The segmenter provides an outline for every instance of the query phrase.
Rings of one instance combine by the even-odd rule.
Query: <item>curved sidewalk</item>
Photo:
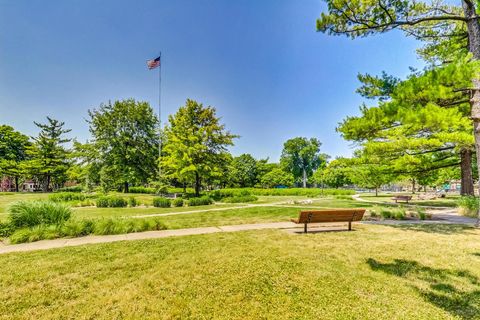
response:
[[[294,223],[288,222],[275,222],[273,223],[264,223],[209,227],[154,231],[114,235],[92,236],[88,236],[76,238],[65,238],[50,240],[43,240],[35,242],[10,245],[0,245],[0,254],[15,252],[25,252],[29,251],[42,250],[91,244],[108,243],[120,241],[124,241],[163,238],[181,236],[228,232],[252,230],[271,229],[285,229],[298,227]]]

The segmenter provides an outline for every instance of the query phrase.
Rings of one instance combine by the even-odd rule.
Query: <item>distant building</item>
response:
[[[31,192],[40,191],[41,189],[40,185],[38,185],[36,181],[32,180],[27,180],[23,183],[21,191],[26,192]]]

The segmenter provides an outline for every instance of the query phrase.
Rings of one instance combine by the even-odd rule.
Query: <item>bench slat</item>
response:
[[[365,209],[332,209],[328,210],[317,210],[301,211],[298,219],[293,222],[300,223],[305,223],[328,222],[341,222],[360,221],[363,217]]]

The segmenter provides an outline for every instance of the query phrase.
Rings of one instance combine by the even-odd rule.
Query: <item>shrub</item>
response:
[[[252,202],[257,200],[259,199],[255,196],[251,195],[248,195],[244,196],[237,196],[225,198],[221,201],[223,202],[228,203],[237,203]]]
[[[161,197],[157,197],[153,199],[153,205],[154,207],[158,207],[167,208],[171,206],[171,202],[170,199],[165,198]]]
[[[86,194],[71,192],[62,192],[58,193],[54,193],[48,196],[50,201],[58,202],[77,201],[82,201],[88,198],[84,195]]]
[[[117,196],[103,196],[98,198],[96,202],[96,206],[100,208],[111,207],[125,207],[127,206],[127,202],[124,198]]]
[[[182,207],[184,204],[184,200],[181,198],[177,198],[173,200],[172,203],[174,207]]]
[[[146,187],[140,186],[136,187],[130,187],[129,189],[129,193],[136,193],[151,194],[155,194],[157,189],[153,188]]]
[[[213,203],[213,201],[210,197],[206,196],[203,196],[203,197],[192,198],[188,200],[188,205],[191,206],[196,206],[209,205]]]
[[[5,223],[0,222],[0,237],[7,237],[11,235],[15,230],[15,228],[12,224],[8,222],[3,222]]]
[[[67,222],[62,226],[60,231],[60,235],[66,237],[74,237],[85,236],[90,234],[93,233],[94,229],[94,221],[90,220],[72,220]]]
[[[477,211],[479,210],[480,206],[480,202],[478,198],[474,196],[463,196],[457,201],[457,205],[463,210],[461,210],[463,215],[476,217]]]
[[[117,196],[110,196],[109,199],[109,207],[127,207],[127,202],[124,198]]]
[[[58,225],[70,219],[71,215],[71,209],[67,205],[50,201],[20,201],[11,205],[9,209],[10,216],[9,216],[12,226],[16,229],[24,227],[31,227],[42,224],[54,224]]]
[[[138,202],[135,197],[131,197],[128,199],[128,203],[130,207],[136,207],[138,204]]]
[[[69,187],[65,187],[57,189],[55,192],[82,192],[83,190],[82,186],[71,186]]]
[[[394,218],[396,220],[405,220],[406,218],[406,212],[404,208],[400,208],[398,209],[393,211],[392,218]]]
[[[427,214],[424,208],[418,207],[416,209],[416,216],[421,220],[425,220],[427,218]]]
[[[96,206],[100,208],[108,207],[109,205],[109,197],[107,196],[102,196],[98,198],[97,198],[96,202]]]
[[[270,188],[266,189],[258,188],[227,188],[225,189],[215,190],[208,193],[213,199],[218,200],[222,198],[228,197],[248,195],[263,196],[304,196],[315,197],[325,195],[351,195],[355,194],[355,190],[339,189],[332,189],[310,188]],[[221,198],[217,198],[220,194]]]
[[[380,211],[380,215],[381,215],[383,219],[388,219],[392,218],[393,215],[391,211],[385,208],[382,208]]]

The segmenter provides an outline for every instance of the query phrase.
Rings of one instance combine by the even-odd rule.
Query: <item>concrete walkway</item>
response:
[[[171,230],[151,231],[118,235],[90,236],[67,239],[44,240],[35,242],[11,245],[0,244],[0,254],[15,252],[23,252],[58,248],[76,246],[91,244],[108,243],[120,241],[124,241],[150,239],[154,239],[172,237],[215,233],[243,231],[250,230],[273,229],[286,229],[298,227],[294,223],[288,222],[278,222],[274,223],[268,223],[248,224],[224,226],[181,229]]]

